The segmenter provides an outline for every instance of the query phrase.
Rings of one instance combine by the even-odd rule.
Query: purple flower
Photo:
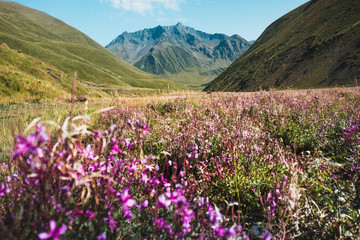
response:
[[[41,233],[38,235],[39,239],[44,239],[53,238],[55,240],[59,240],[59,236],[64,234],[66,232],[67,228],[66,224],[59,228],[57,228],[56,223],[54,220],[51,220],[50,223],[50,230],[49,232],[45,232]]]
[[[116,139],[114,143],[114,144],[111,150],[114,155],[115,153],[115,155],[119,153],[120,152],[121,152],[119,149],[118,145],[118,141]]]
[[[108,215],[110,217],[106,218],[104,218],[102,219],[106,222],[107,221],[110,228],[113,233],[113,230],[116,226],[116,222],[112,216],[111,217],[111,213],[109,210]]]
[[[132,145],[131,140],[132,139],[126,138],[124,139],[123,139],[125,143],[125,145],[128,147],[126,148],[131,148]]]
[[[45,133],[45,129],[42,125],[38,123],[36,126],[36,130],[35,133],[31,134],[26,138],[22,135],[18,135],[16,141],[16,149],[13,154],[14,157],[18,157],[22,155],[32,154],[36,154],[39,158],[43,158],[44,154],[43,153],[43,149],[39,147],[41,143],[47,142],[49,139],[48,135]]]
[[[89,159],[94,160],[96,156],[95,155],[93,150],[90,145],[87,145],[86,149],[83,148],[82,150],[81,148],[83,156]]]
[[[132,218],[133,218],[133,214],[132,213],[129,209],[128,206],[127,208],[125,204],[123,207],[123,213],[126,220],[128,220]]]
[[[227,232],[227,236],[232,237],[236,237],[237,234],[234,226],[230,228],[229,228]]]
[[[121,193],[121,198],[123,205],[123,213],[126,220],[133,218],[133,215],[129,208],[131,208],[135,206],[136,205],[136,201],[133,199],[131,197],[129,193],[129,188],[125,189],[123,193]]]
[[[61,210],[61,204],[56,204],[54,205],[54,209],[56,212],[60,212]]]
[[[100,235],[97,237],[97,240],[106,240],[107,238],[106,237],[106,233],[104,233]]]
[[[136,203],[137,202],[133,199],[131,197],[129,193],[129,189],[127,189],[129,188],[125,189],[123,193],[121,193],[121,199],[124,207],[130,208],[134,207],[134,206]]]
[[[32,134],[26,138],[20,135],[17,136],[16,145],[16,149],[13,154],[14,157],[18,157],[22,155],[26,155],[30,153],[32,153],[37,154],[41,159],[43,156],[43,152],[41,148],[37,146],[36,137],[36,135]]]
[[[109,220],[108,218],[109,222],[109,226],[111,229],[112,230],[115,226],[116,228],[116,223],[113,217],[109,216]]]
[[[148,200],[146,200],[142,203],[141,208],[147,208],[149,203]]]
[[[215,208],[210,205],[208,208],[208,213],[207,211],[209,218],[209,220],[212,222],[219,222],[221,221],[223,217],[221,213],[219,213],[218,209],[213,209]]]
[[[199,197],[199,198],[197,203],[199,207],[204,205],[205,201],[204,197]]]
[[[262,237],[262,240],[271,240],[272,238],[272,237],[269,231],[266,231]]]
[[[223,228],[219,227],[218,226],[215,230],[218,236],[220,237],[224,237],[226,233],[226,230]]]
[[[2,168],[5,169],[9,169],[7,165],[4,163],[2,163]]]
[[[141,183],[145,183],[146,184],[147,183],[149,179],[147,175],[148,174],[142,174],[142,176]]]
[[[171,204],[171,200],[167,200],[164,194],[163,194],[159,196],[157,204],[157,207],[164,208],[168,208]]]
[[[88,219],[92,219],[95,215],[92,211],[88,210],[86,210],[85,215]]]
[[[148,128],[146,123],[144,123],[142,127],[143,128],[143,132],[145,135],[148,134],[148,133],[150,129],[149,126]]]
[[[180,212],[179,211],[179,215],[183,215],[181,219],[182,219],[183,223],[183,227],[185,232],[191,232],[191,225],[190,225],[192,220],[195,215],[194,211],[190,209],[184,209],[182,213]]]
[[[0,190],[0,196],[4,196],[6,194],[11,192],[11,189],[10,188],[6,188],[5,183],[1,183]]]
[[[160,218],[155,221],[156,225],[154,225],[158,228],[162,228],[165,222],[164,218]]]
[[[39,143],[45,142],[49,141],[49,137],[45,132],[45,127],[43,126],[39,123],[36,126],[36,134],[38,135],[38,139]]]
[[[146,123],[141,124],[139,120],[138,119],[135,123],[136,128],[140,129],[145,135],[147,134],[150,129],[150,127],[149,129]],[[128,124],[131,126],[129,123]]]

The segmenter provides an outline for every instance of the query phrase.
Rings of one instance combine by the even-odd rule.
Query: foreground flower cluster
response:
[[[0,166],[0,239],[226,239],[270,239],[343,237],[354,238],[359,235],[360,205],[359,163],[360,143],[360,97],[357,91],[328,90],[301,92],[264,92],[246,95],[236,94],[212,95],[200,100],[177,99],[172,101],[155,103],[142,107],[127,107],[117,108],[102,114],[98,122],[91,127],[85,126],[83,118],[68,119],[51,135],[40,122],[36,121],[28,129],[35,129],[28,136],[18,135],[12,157]]]

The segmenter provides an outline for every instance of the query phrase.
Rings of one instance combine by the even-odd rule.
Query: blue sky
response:
[[[183,24],[208,33],[224,33],[228,35],[238,34],[248,40],[254,40],[259,37],[266,27],[274,21],[288,12],[305,3],[308,0],[13,0],[19,3],[45,12],[80,30],[102,45],[106,45],[124,31],[132,32],[146,28],[150,28],[160,25],[174,25],[178,22],[182,22]]]

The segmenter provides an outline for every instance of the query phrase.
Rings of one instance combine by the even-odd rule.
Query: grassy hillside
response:
[[[169,88],[176,89],[182,87],[156,76],[145,73],[119,59],[108,51],[103,47],[79,31],[67,25],[63,22],[44,13],[13,2],[4,1],[0,1],[0,43],[6,43],[11,49],[19,49],[25,53],[50,63],[72,76],[74,71],[78,71],[80,80],[87,82],[104,85],[111,87],[123,87],[127,88],[131,87],[144,88]]]
[[[168,43],[163,43],[158,46],[153,47],[148,54],[144,56],[138,61],[133,65],[147,72],[151,71],[155,74],[163,74],[167,71],[172,74],[180,73],[181,72],[186,71],[186,69],[200,67],[200,65],[197,61],[195,57],[191,55],[181,47],[175,46]]]
[[[72,88],[73,76],[70,76],[59,70],[54,66],[38,59],[0,45],[0,95],[1,103],[7,102],[38,101],[42,99],[54,99],[59,97],[70,99],[70,93]],[[77,84],[77,95],[87,95],[100,97],[107,95],[103,92],[96,89],[87,87],[81,84]]]
[[[210,80],[207,73],[207,69],[202,66],[198,60],[191,54],[182,48],[177,46],[172,45],[168,43],[163,43],[158,46],[152,48],[149,53],[144,56],[134,64],[134,66],[146,72],[152,73],[174,81],[189,87],[193,87],[195,86],[199,87],[203,84],[209,82]],[[203,75],[199,74],[202,72],[206,73]]]
[[[337,86],[354,84],[353,78],[360,75],[360,0],[312,0],[282,17],[269,26],[255,43],[251,46],[249,50],[236,61],[207,87],[206,91],[232,91],[253,90],[273,88],[303,88]]]

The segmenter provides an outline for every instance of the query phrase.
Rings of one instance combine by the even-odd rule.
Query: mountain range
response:
[[[116,92],[153,91],[160,89],[186,89],[183,85],[200,88],[206,85],[205,91],[256,91],[262,89],[286,89],[315,88],[339,86],[351,86],[355,84],[354,77],[360,77],[360,13],[360,0],[312,0],[285,15],[270,25],[255,42],[249,42],[237,35],[211,34],[196,30],[179,23],[173,26],[159,26],[132,33],[124,32],[104,48],[87,36],[74,28],[47,14],[14,2],[0,0],[0,67],[0,97],[8,97],[49,98],[68,95],[71,90],[72,75],[77,71],[79,82],[79,94],[91,94],[99,97]]]
[[[124,91],[158,89],[183,89],[184,87],[171,81],[143,72],[115,56],[99,44],[78,30],[47,14],[11,1],[0,1],[0,44],[4,43],[11,49],[16,49],[30,56],[52,65],[66,74],[71,76],[77,71],[79,80],[88,85],[106,91],[117,89]],[[8,57],[19,57],[12,54]]]
[[[190,86],[199,86],[212,80],[248,49],[252,44],[238,35],[228,36],[224,34],[210,34],[179,24],[171,26],[160,26],[131,33],[125,32],[120,35],[107,45],[106,48],[125,61],[146,72],[164,77],[172,80],[176,82]]]
[[[255,91],[261,89],[275,88],[280,89],[316,88],[338,86],[349,86],[354,85],[354,78],[360,74],[360,0],[311,0],[272,23],[244,55],[237,60],[225,71],[218,76],[210,85],[206,87],[205,91]]]

